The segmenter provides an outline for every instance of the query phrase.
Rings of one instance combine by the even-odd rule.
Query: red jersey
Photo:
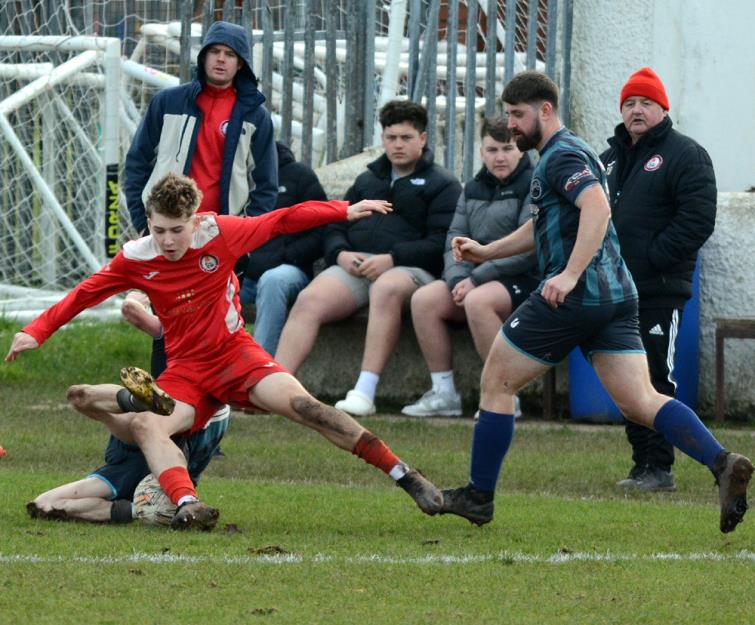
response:
[[[221,89],[206,83],[195,101],[203,115],[190,168],[189,175],[194,180],[204,195],[199,210],[203,212],[220,212],[220,183],[226,132],[236,98],[236,93],[233,87]]]
[[[102,269],[85,280],[22,330],[42,344],[53,333],[83,310],[91,307],[111,296],[130,289],[138,289],[146,292],[163,326],[167,353],[172,363],[177,359],[199,359],[221,357],[225,343],[244,327],[236,294],[238,283],[234,278],[233,269],[238,258],[277,236],[300,231],[345,219],[348,203],[343,201],[308,201],[256,217],[221,216],[210,213],[200,214],[200,222],[189,249],[179,261],[169,261],[160,252],[151,235],[126,243],[121,251]]]

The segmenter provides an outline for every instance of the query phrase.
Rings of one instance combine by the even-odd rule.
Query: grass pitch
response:
[[[116,382],[119,368],[127,363],[147,367],[149,341],[122,324],[75,326],[57,335],[38,352],[25,354],[14,364],[0,364],[0,442],[9,452],[0,465],[0,623],[160,623],[422,624],[435,623],[589,624],[753,623],[755,587],[755,516],[752,512],[732,535],[718,532],[717,492],[707,470],[679,454],[675,470],[679,490],[672,494],[623,496],[613,486],[629,469],[629,448],[621,428],[579,426],[528,419],[520,423],[499,484],[494,522],[480,529],[456,517],[427,517],[385,476],[307,430],[274,415],[234,415],[223,449],[227,457],[212,462],[199,487],[204,499],[222,509],[218,530],[208,534],[177,533],[132,525],[123,527],[31,521],[25,514],[24,503],[43,490],[80,477],[100,464],[107,436],[102,427],[71,411],[64,402],[65,387],[74,382]],[[400,456],[442,486],[460,486],[467,478],[470,420],[413,420],[388,415],[364,420],[364,424],[386,440]],[[755,457],[755,437],[751,429],[714,429],[724,445]],[[0,349],[6,350],[17,327],[0,321]]]

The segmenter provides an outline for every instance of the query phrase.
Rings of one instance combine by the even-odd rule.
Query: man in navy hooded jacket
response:
[[[271,116],[263,105],[265,98],[258,89],[257,79],[251,69],[249,45],[245,30],[240,26],[221,21],[213,23],[207,33],[197,60],[196,76],[191,82],[155,93],[126,156],[124,189],[133,225],[141,233],[146,227],[143,198],[147,196],[153,184],[169,171],[193,177],[205,197],[199,210],[236,215],[257,215],[274,209],[277,195],[277,158]]]

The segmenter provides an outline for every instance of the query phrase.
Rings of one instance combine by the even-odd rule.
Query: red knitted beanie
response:
[[[663,84],[657,74],[650,67],[644,67],[632,74],[622,88],[620,98],[620,108],[622,107],[625,100],[630,97],[646,97],[658,103],[663,109],[668,111],[670,108],[667,95]]]

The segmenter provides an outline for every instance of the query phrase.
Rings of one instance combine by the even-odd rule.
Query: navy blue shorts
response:
[[[505,340],[520,352],[547,365],[555,365],[562,361],[578,345],[588,361],[595,352],[635,353],[645,353],[640,334],[637,300],[597,306],[585,306],[568,300],[555,309],[549,305],[539,293],[532,293],[524,303],[514,311],[504,325],[501,332]]]
[[[95,477],[106,483],[111,491],[110,499],[132,499],[135,488],[150,471],[145,458],[138,446],[126,444],[111,435],[105,454],[105,465],[95,470],[89,477]],[[177,445],[181,448],[188,460],[188,472],[196,487],[201,474],[208,465],[229,424],[228,411],[223,416],[213,417],[208,423],[205,429],[200,430],[189,436],[173,438]]]
[[[531,293],[538,287],[540,280],[534,277],[525,274],[505,278],[498,280],[509,292],[512,302],[512,311],[516,310],[519,306],[525,302]]]

